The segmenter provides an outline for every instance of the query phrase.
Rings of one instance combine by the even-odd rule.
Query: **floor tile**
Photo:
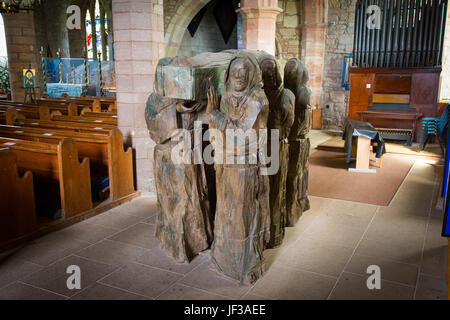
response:
[[[414,288],[407,286],[393,283],[381,280],[381,289],[377,289],[369,290],[367,286],[367,281],[368,277],[347,273],[344,273],[338,282],[330,298],[333,300],[409,300],[413,298]]]
[[[406,263],[410,264],[419,265],[421,258],[422,245],[421,241],[403,241],[390,238],[391,239],[382,239],[378,240],[363,238],[363,239],[356,250],[355,254],[379,258],[393,261]]]
[[[0,300],[65,300],[66,298],[57,294],[50,292],[21,283],[17,282],[9,285],[0,290]]]
[[[418,273],[418,266],[391,261],[384,259],[373,257],[364,256],[358,255],[354,255],[345,270],[349,272],[358,274],[367,277],[369,276],[367,272],[368,267],[374,265],[380,267],[381,273],[381,279],[396,282],[407,285],[411,286],[415,286],[416,284]]]
[[[145,196],[135,199],[130,202],[124,204],[118,208],[121,212],[127,214],[135,216],[142,218],[148,218],[153,216],[157,214],[158,210],[157,203],[157,197],[152,197]]]
[[[335,224],[332,218],[328,218],[323,215],[317,218],[309,228],[305,231],[305,235],[313,239],[318,242],[330,243],[351,248],[355,248],[364,233],[364,229],[359,227],[355,227],[349,226],[342,224]]]
[[[263,296],[274,299],[291,300],[311,300],[326,299],[331,291],[337,278],[324,276],[309,272],[296,270],[277,266],[273,266],[269,272],[261,279],[257,282],[250,292],[251,294]]]
[[[441,278],[436,278],[420,274],[418,284],[415,297],[416,300],[448,300],[448,290],[447,285],[445,280]]]
[[[146,249],[139,247],[115,241],[105,240],[76,253],[76,255],[96,261],[101,262],[115,266],[120,266],[125,264],[131,261],[135,261],[146,252]]]
[[[141,221],[142,218],[122,212],[121,206],[111,210],[107,212],[89,219],[88,222],[99,225],[104,227],[111,228],[118,230],[122,230],[123,229],[131,226]]]
[[[197,288],[206,290],[206,291],[233,298],[238,299],[249,290],[250,287],[247,285],[240,285],[238,282],[218,274],[218,273],[209,266],[209,261],[206,261],[198,267],[186,275],[180,282],[180,283]]]
[[[353,249],[346,247],[318,241],[307,236],[302,236],[285,251],[282,252],[275,262],[273,266],[284,266],[307,271],[310,271],[326,275],[337,277],[341,273],[352,254]]]
[[[92,244],[100,241],[118,232],[117,229],[113,228],[106,227],[92,223],[88,221],[84,221],[74,225],[57,232],[54,234],[62,235],[87,242]]]
[[[162,293],[183,276],[182,275],[134,263],[128,263],[124,267],[98,282],[108,285],[151,298],[155,298]]]
[[[140,257],[136,261],[142,264],[161,269],[182,274],[185,274],[189,272],[207,259],[202,256],[198,256],[194,258],[191,262],[187,263],[177,263],[170,257],[161,249],[158,247],[156,247],[146,252]]]
[[[172,286],[166,291],[158,297],[158,300],[229,300],[230,298],[209,292],[177,283]]]
[[[68,297],[72,296],[96,282],[98,280],[114,271],[116,268],[106,264],[97,262],[76,256],[70,256],[51,265],[23,280],[24,283],[60,294]],[[69,289],[67,284],[69,277],[73,274],[67,272],[69,266],[78,266],[80,269],[81,289]]]
[[[95,283],[95,284],[89,287],[72,297],[71,300],[145,300],[148,299],[144,297],[105,285],[99,283]]]
[[[149,249],[159,247],[160,243],[158,239],[155,236],[155,225],[152,225],[144,223],[139,223],[124,230],[109,238],[111,240],[117,241]]]
[[[447,269],[448,257],[448,245],[438,245],[436,246],[426,245],[423,253],[423,257],[421,269],[421,273],[432,276],[440,278],[445,278]]]
[[[0,289],[8,284],[9,284],[22,279],[29,276],[34,273],[42,269],[44,267],[26,261],[14,258],[10,256],[11,257],[6,257],[0,260]]]
[[[21,248],[14,253],[14,257],[18,258],[43,266],[47,266],[58,260],[68,256],[73,253],[87,247],[92,244],[87,242],[75,239],[69,236],[58,234],[49,234],[49,235],[31,242],[27,245]]]

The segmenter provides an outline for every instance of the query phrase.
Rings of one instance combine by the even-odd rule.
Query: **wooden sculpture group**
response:
[[[306,68],[299,59],[289,59],[284,70],[284,86],[276,58],[262,51],[245,51],[229,50],[218,53],[205,53],[191,58],[179,57],[161,59],[158,64],[154,91],[148,99],[146,110],[146,119],[150,135],[156,144],[153,165],[159,210],[157,218],[156,235],[166,253],[179,263],[188,262],[201,252],[210,249],[211,262],[217,271],[241,282],[253,283],[264,274],[264,249],[278,246],[283,242],[285,228],[294,226],[304,211],[310,209],[307,195],[309,144],[308,134],[311,118],[309,102],[310,91],[306,86],[308,75]],[[264,139],[270,138],[276,129],[278,133],[277,149],[269,146],[271,155],[278,151],[279,167],[274,174],[262,174],[261,168],[268,166],[263,161],[250,161],[261,157]],[[237,141],[237,147],[226,148],[217,141],[225,141],[231,129],[246,132],[252,128],[258,135],[254,146],[250,138]],[[214,164],[198,161],[207,147],[213,150]],[[213,129],[221,135],[220,139],[211,134],[200,140],[194,139]],[[174,154],[183,153],[184,160],[193,160],[181,162],[174,160]],[[186,148],[179,149],[179,139],[184,138]],[[268,129],[267,137],[260,133]],[[220,157],[228,161],[216,161]]]

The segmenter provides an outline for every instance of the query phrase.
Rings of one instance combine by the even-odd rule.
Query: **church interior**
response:
[[[2,0],[0,10],[0,300],[450,300],[449,136],[450,94],[450,12],[447,0]]]

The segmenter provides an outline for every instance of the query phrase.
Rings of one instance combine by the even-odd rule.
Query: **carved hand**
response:
[[[207,93],[208,101],[206,112],[208,113],[208,114],[219,108],[219,97],[214,87],[212,85]]]

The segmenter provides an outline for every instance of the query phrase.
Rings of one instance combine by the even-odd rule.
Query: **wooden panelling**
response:
[[[350,99],[350,105],[360,105],[367,106],[372,105],[372,99],[374,84],[374,80],[375,76],[372,72],[372,74],[351,74],[351,87],[350,96],[349,101]]]
[[[409,94],[411,89],[411,83],[412,79],[411,76],[399,75],[386,75],[377,75],[375,79],[375,93],[404,93]]]
[[[406,94],[385,94],[375,93],[373,96],[373,103],[388,103],[397,104],[395,103],[402,104],[409,104],[410,102],[410,95]]]

